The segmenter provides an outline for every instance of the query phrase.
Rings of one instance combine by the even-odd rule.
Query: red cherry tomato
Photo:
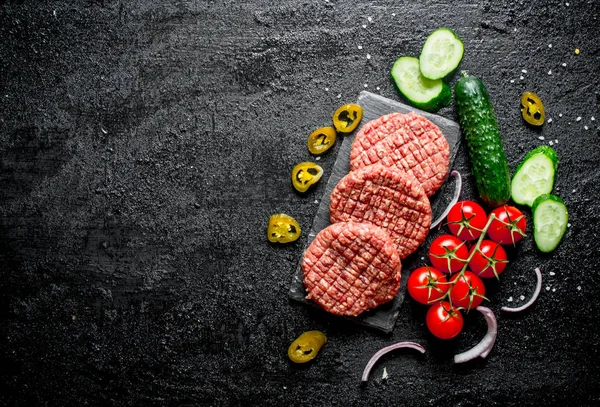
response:
[[[512,206],[505,205],[493,210],[490,215],[494,215],[499,219],[492,221],[487,232],[490,238],[494,241],[501,244],[513,244],[519,241],[525,235],[526,225],[526,218],[520,210]]]
[[[415,269],[411,274],[407,282],[407,286],[409,294],[414,300],[422,304],[428,304],[440,300],[448,290],[448,285],[444,274],[440,271],[432,267],[426,266]]]
[[[480,245],[478,251],[474,254],[469,263],[470,270],[478,276],[484,278],[491,278],[498,277],[505,269],[507,262],[507,255],[505,249],[499,244],[490,240],[483,240]],[[474,252],[475,246],[469,251],[469,257]]]
[[[462,315],[459,310],[452,306],[446,301],[442,301],[431,306],[426,315],[426,324],[430,332],[436,337],[442,339],[449,339],[453,338],[459,334],[463,328],[464,322]]]
[[[453,273],[459,271],[464,265],[468,257],[468,250],[465,242],[454,236],[445,234],[440,236],[433,241],[429,249],[429,259],[432,265],[439,270],[445,273]]]
[[[470,241],[479,238],[487,222],[487,216],[483,208],[478,204],[476,202],[465,200],[456,203],[450,210],[447,217],[448,227],[451,233],[461,239]]]
[[[457,307],[461,307],[467,310],[473,309],[480,305],[484,298],[485,294],[485,286],[482,280],[475,274],[469,271],[466,271],[462,274],[457,274],[452,277],[450,281],[455,284],[451,286],[450,297],[453,306]]]

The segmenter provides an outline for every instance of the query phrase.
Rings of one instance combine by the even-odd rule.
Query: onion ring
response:
[[[369,374],[372,368],[380,357],[396,349],[403,348],[411,348],[416,350],[422,353],[426,352],[425,348],[421,345],[417,343],[413,342],[399,342],[388,346],[381,349],[374,354],[368,362],[363,372],[361,380],[363,382],[367,382]]]
[[[454,363],[463,363],[474,359],[478,357],[484,358],[488,356],[495,342],[497,335],[497,322],[494,314],[488,307],[479,306],[475,309],[482,313],[486,320],[488,327],[486,335],[482,338],[480,342],[470,349],[454,356]]]
[[[508,307],[506,306],[501,308],[501,311],[510,312],[519,312],[524,310],[528,308],[535,302],[539,295],[541,291],[542,287],[542,277],[541,272],[539,268],[535,268],[535,272],[537,279],[536,286],[534,292],[532,296],[528,301],[528,302],[519,307]]]
[[[462,187],[462,180],[461,176],[459,172],[454,170],[449,174],[457,179],[457,183],[455,189],[454,194],[449,204],[441,215],[431,224],[430,229],[431,230],[438,226],[446,217],[450,211],[453,206],[457,203],[461,193]]]

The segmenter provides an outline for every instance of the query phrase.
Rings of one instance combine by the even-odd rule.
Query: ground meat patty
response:
[[[385,166],[396,166],[414,175],[423,187],[427,196],[433,195],[443,183],[449,169],[450,153],[448,142],[437,126],[427,119],[414,113],[404,114],[394,113],[370,122],[358,133],[352,146],[351,155],[350,169],[354,170],[380,161]]]
[[[401,263],[394,241],[385,230],[370,223],[340,222],[329,226],[318,233],[305,253],[302,265],[305,286],[308,293],[307,298],[316,302],[329,312],[340,315],[354,316],[392,300],[400,287]]]
[[[368,150],[371,146],[394,132],[400,128],[405,128],[408,124],[412,116],[419,116],[414,113],[404,114],[397,112],[385,115],[364,124],[356,134],[351,148],[350,159],[355,160],[363,151]]]
[[[401,259],[413,253],[426,238],[430,228],[432,212],[429,200],[419,182],[411,175],[394,167],[387,167],[379,163],[352,171],[339,181],[331,193],[330,208],[330,218],[332,223],[348,221],[368,222],[385,228],[395,241]]]

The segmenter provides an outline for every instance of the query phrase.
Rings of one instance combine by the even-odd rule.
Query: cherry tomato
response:
[[[447,280],[442,272],[432,267],[427,266],[416,269],[411,273],[407,283],[408,292],[414,300],[422,304],[428,304],[440,300],[448,290]]]
[[[469,271],[466,271],[462,274],[457,274],[452,277],[450,281],[455,284],[451,287],[450,298],[453,306],[463,308],[467,310],[473,309],[480,305],[484,298],[485,294],[485,286],[482,280],[475,274]]]
[[[505,205],[493,210],[490,215],[494,215],[499,219],[492,221],[488,230],[489,237],[494,241],[501,244],[516,244],[525,235],[526,225],[526,218],[520,210],[512,206]]]
[[[432,265],[439,270],[445,273],[453,273],[459,271],[464,265],[468,257],[468,250],[465,242],[454,236],[446,234],[440,236],[433,241],[429,249],[429,259]]]
[[[462,315],[459,310],[454,307],[447,301],[442,301],[431,306],[426,315],[426,325],[431,333],[438,338],[443,339],[449,339],[453,338],[459,334],[463,328],[464,322]]]
[[[447,216],[448,227],[451,233],[463,240],[475,240],[479,237],[487,222],[487,216],[483,208],[475,202],[466,200],[458,202],[452,207]]]
[[[503,247],[499,244],[490,240],[483,240],[478,249],[469,262],[469,267],[471,271],[480,277],[485,278],[497,278],[505,269],[507,262],[507,254]],[[469,252],[469,258],[475,249],[475,245]]]

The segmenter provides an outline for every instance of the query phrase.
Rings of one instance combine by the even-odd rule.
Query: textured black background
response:
[[[599,145],[600,6],[597,1],[373,1],[357,3],[343,0],[258,2],[220,1],[8,1],[0,2],[0,349],[1,403],[5,405],[434,405],[592,405],[600,399],[599,378],[598,299]],[[306,236],[290,246],[269,245],[264,232],[270,213],[288,212],[308,231],[325,183],[303,197],[293,192],[288,177],[294,163],[312,159],[304,145],[311,130],[329,123],[332,112],[364,89],[401,101],[388,73],[392,63],[400,55],[417,55],[428,33],[440,26],[452,27],[464,39],[466,51],[461,68],[484,79],[494,103],[512,170],[527,151],[553,139],[561,160],[555,191],[565,199],[572,221],[562,245],[550,255],[540,255],[528,237],[511,255],[513,260],[500,282],[489,287],[490,308],[519,303],[533,291],[533,267],[542,267],[545,289],[533,308],[519,316],[498,315],[499,337],[489,358],[459,367],[452,364],[452,355],[473,345],[486,329],[480,317],[471,313],[465,333],[447,344],[431,339],[424,324],[424,309],[406,301],[393,334],[385,336],[287,300],[291,275],[301,257]],[[322,329],[330,340],[314,363],[300,367],[290,364],[285,353],[289,344],[301,331]],[[552,122],[536,133],[520,120],[519,97],[524,90],[533,90],[543,98]],[[424,356],[402,350],[381,360],[367,385],[360,385],[361,370],[374,351],[397,340],[416,340],[429,350]],[[464,198],[475,197],[464,150],[454,166],[466,175]],[[335,161],[336,149],[320,160],[326,174]],[[442,109],[439,114],[456,120],[454,104]],[[385,366],[390,379],[380,379]]]

